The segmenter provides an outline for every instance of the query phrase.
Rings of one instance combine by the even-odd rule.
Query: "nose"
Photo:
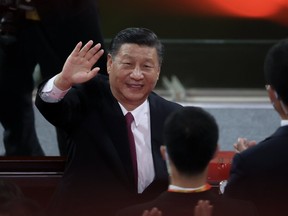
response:
[[[140,68],[139,67],[135,67],[132,72],[131,71],[130,77],[136,79],[142,79],[143,78],[143,74]]]

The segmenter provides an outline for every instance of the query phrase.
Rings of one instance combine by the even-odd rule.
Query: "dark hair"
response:
[[[188,175],[200,174],[208,165],[208,164],[213,157],[217,148],[217,144],[219,135],[219,130],[215,118],[205,110],[199,107],[185,107],[171,114],[167,119],[164,126],[164,143],[166,146],[169,157],[179,172]]]
[[[141,46],[145,46],[154,47],[156,48],[160,65],[161,65],[163,58],[163,49],[164,51],[163,45],[160,41],[155,33],[148,29],[144,28],[126,28],[118,33],[112,40],[109,47],[109,53],[113,56],[117,55],[117,54],[119,50],[122,45],[127,43],[136,44]]]
[[[264,66],[264,70],[266,82],[266,84],[270,84],[277,93],[281,100],[286,104],[288,104],[288,39],[285,39],[280,41],[272,46],[268,52],[265,59]]]

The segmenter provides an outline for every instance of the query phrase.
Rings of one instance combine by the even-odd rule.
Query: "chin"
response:
[[[126,99],[132,102],[140,101],[144,101],[146,99],[144,94],[131,93],[128,95],[126,95]]]

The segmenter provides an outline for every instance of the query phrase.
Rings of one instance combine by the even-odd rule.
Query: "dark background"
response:
[[[166,52],[165,53],[161,76],[166,76],[169,78],[173,75],[177,76],[186,88],[243,88],[262,89],[265,84],[263,77],[263,63],[265,55],[268,50],[275,42],[288,36],[288,26],[280,20],[257,17],[241,17],[218,15],[215,11],[211,14],[198,12],[195,8],[187,9],[187,5],[176,0],[160,0],[156,1],[148,0],[137,1],[127,0],[99,0],[99,7],[102,30],[107,43],[119,31],[127,27],[146,27],[154,31],[164,43]],[[164,88],[160,79],[157,86],[159,88]],[[288,8],[283,8],[282,14],[284,9],[288,14]],[[192,4],[195,0],[190,0]]]

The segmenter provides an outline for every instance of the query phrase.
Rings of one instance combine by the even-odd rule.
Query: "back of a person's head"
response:
[[[117,55],[118,52],[120,48],[123,44],[136,44],[140,46],[145,46],[152,47],[156,48],[160,64],[162,63],[163,55],[163,45],[158,38],[156,34],[152,31],[146,28],[136,28],[130,27],[132,28],[127,28],[119,32],[112,40],[109,47],[109,53],[113,56]]]
[[[214,117],[210,113],[199,107],[185,107],[171,114],[166,120],[164,128],[164,143],[166,146],[169,157],[179,172],[188,175],[198,174],[204,171],[213,157],[217,148],[219,133],[218,125]]]
[[[288,81],[287,83],[288,77],[288,39],[285,39],[280,41],[271,47],[266,56],[264,64],[264,70],[266,82],[266,84],[270,84],[277,93],[281,100],[286,104],[288,104]]]

